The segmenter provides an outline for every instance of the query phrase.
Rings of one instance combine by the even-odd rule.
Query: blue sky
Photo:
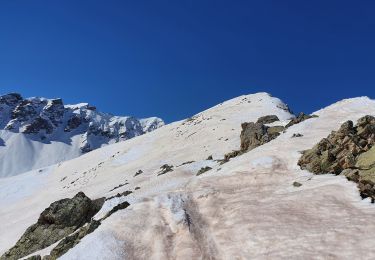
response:
[[[89,102],[103,111],[115,114],[142,117],[157,115],[169,122],[184,118],[227,99],[243,94],[265,91],[284,100],[296,112],[302,111],[311,112],[343,98],[366,95],[375,99],[375,1],[319,1],[219,1],[179,1],[75,0],[53,1],[2,0],[0,4],[0,93],[19,92],[26,96],[63,97],[66,103]]]

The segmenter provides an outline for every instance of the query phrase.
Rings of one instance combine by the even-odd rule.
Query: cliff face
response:
[[[19,173],[39,167],[43,167],[58,162],[76,157],[81,154],[88,152],[108,144],[114,143],[132,138],[154,130],[164,125],[164,122],[159,118],[138,119],[133,117],[127,117],[115,116],[97,111],[95,107],[85,103],[74,105],[64,105],[63,99],[29,98],[24,99],[20,94],[15,93],[0,96],[0,161],[4,159],[11,159],[4,153],[11,154],[15,154],[9,149],[23,148],[27,151],[32,152],[35,160],[32,160],[31,165],[27,165],[21,169],[16,169],[20,167],[3,167],[0,171],[0,177]],[[50,160],[43,160],[39,164],[38,159],[45,156],[39,154],[45,149],[44,145],[52,146],[57,142],[60,150],[62,146],[71,146],[63,148],[68,151],[64,157],[59,159],[49,153]],[[50,152],[54,150],[50,147],[46,149]],[[21,152],[21,159],[26,156]],[[27,145],[34,147],[31,150]]]

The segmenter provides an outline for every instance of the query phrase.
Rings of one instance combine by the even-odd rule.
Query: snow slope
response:
[[[0,97],[0,177],[9,176],[55,164],[60,162],[78,157],[82,154],[109,144],[129,139],[154,130],[165,124],[162,120],[156,117],[139,120],[133,117],[120,117],[98,112],[96,108],[86,103],[74,105],[64,105],[61,99],[30,98],[24,99],[18,94],[12,93]]]
[[[74,196],[78,191],[83,191],[92,198],[107,197],[131,189],[132,194],[124,198],[115,198],[106,202],[95,218],[99,218],[119,202],[127,199],[131,206],[114,214],[103,222],[101,226],[60,259],[373,259],[375,255],[375,243],[373,239],[375,208],[367,201],[362,201],[354,184],[335,176],[316,176],[299,169],[297,162],[301,151],[311,147],[346,120],[354,120],[375,110],[375,101],[365,98],[355,98],[342,101],[316,112],[319,117],[307,120],[291,127],[276,139],[222,165],[213,160],[207,160],[208,155],[213,155],[213,159],[221,159],[225,153],[238,148],[240,143],[239,135],[242,121],[255,121],[260,116],[275,114],[285,123],[292,116],[281,101],[263,92],[236,98],[209,109],[187,120],[173,123],[150,133],[126,141],[101,148],[75,159],[45,169],[41,172],[35,171],[0,180],[0,255],[14,244],[27,227],[36,221],[41,211],[57,199]],[[162,164],[174,165],[174,171],[158,176]],[[209,166],[213,169],[199,176],[195,174],[202,166]],[[294,133],[301,133],[304,137],[290,138]],[[130,183],[112,191],[114,187],[126,182]],[[295,181],[302,183],[298,188],[291,185]],[[134,177],[135,173],[141,169],[143,173]]]

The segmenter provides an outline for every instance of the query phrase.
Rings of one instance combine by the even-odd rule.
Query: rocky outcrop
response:
[[[159,174],[158,172],[157,176],[163,175],[169,172],[173,171],[174,166],[172,165],[165,164],[161,166],[160,169]]]
[[[23,133],[30,136],[34,140],[59,141],[59,137],[63,140],[75,135],[81,134],[84,138],[81,148],[82,152],[87,152],[100,147],[104,143],[116,142],[134,137],[154,130],[164,125],[164,122],[159,118],[155,117],[143,119],[137,119],[133,117],[118,117],[96,111],[96,108],[88,104],[68,105],[65,106],[62,99],[29,98],[25,100],[20,94],[14,93],[0,96],[0,129],[4,129],[17,133]]]
[[[42,212],[37,222],[28,228],[18,241],[15,246],[5,253],[0,259],[17,259],[28,255],[49,246],[72,233],[86,223],[90,221],[93,216],[100,210],[104,202],[104,198],[95,200],[93,201],[82,192],[80,192],[70,199],[63,199],[55,202]]]
[[[259,118],[258,119],[256,123],[265,124],[269,124],[280,120],[279,119],[276,115],[267,115]]]
[[[374,202],[375,198],[375,191],[374,187],[375,181],[375,117],[371,116],[366,116],[359,119],[355,127],[352,121],[348,121],[342,124],[338,131],[333,131],[328,137],[323,139],[311,149],[304,152],[298,163],[300,167],[316,174],[320,174],[331,173],[336,175],[341,174],[345,175],[348,179],[357,183],[363,198],[370,197]]]
[[[212,168],[208,166],[204,167],[203,167],[197,172],[196,176],[198,176],[206,172],[211,170]]]
[[[278,126],[268,127],[261,123],[255,123],[252,122],[248,123],[244,123],[241,125],[242,129],[240,137],[241,139],[241,151],[245,152],[253,149],[274,139],[284,130],[284,126]]]
[[[285,127],[285,128],[289,128],[291,126],[302,122],[308,119],[318,117],[317,115],[308,115],[302,112],[298,115],[298,116],[292,119],[291,120]]]
[[[224,159],[220,162],[223,163],[228,162],[232,158],[236,157],[259,146],[269,142],[279,136],[285,129],[283,126],[267,126],[263,123],[272,123],[278,120],[277,116],[271,115],[267,115],[269,116],[264,116],[259,118],[256,123],[252,122],[246,122],[241,124],[242,130],[240,136],[241,143],[240,146],[240,150],[235,150],[231,152],[224,155]]]
[[[73,234],[66,237],[59,242],[56,247],[54,247],[51,251],[49,256],[43,258],[52,259],[56,259],[61,256],[67,252],[72,248],[78,244],[81,240],[83,238],[94,231],[99,227],[101,223],[100,221],[92,220],[92,221],[83,227],[82,227]]]

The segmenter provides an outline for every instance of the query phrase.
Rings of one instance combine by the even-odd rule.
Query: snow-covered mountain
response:
[[[64,105],[62,99],[28,98],[22,98],[21,94],[11,93],[0,97],[0,177],[15,175],[20,173],[54,164],[63,161],[71,159],[108,144],[114,143],[132,138],[154,130],[165,124],[161,119],[154,117],[140,120],[133,117],[125,117],[115,116],[97,111],[95,107],[85,103],[74,105]]]
[[[342,175],[316,175],[300,168],[301,151],[309,150],[335,130],[345,128],[341,125],[348,120],[356,120],[366,115],[374,115],[375,101],[364,97],[344,100],[316,112],[311,116],[304,115],[294,116],[282,101],[265,93],[258,93],[232,99],[184,120],[167,125],[148,134],[103,147],[63,163],[0,180],[0,259],[15,259],[33,255],[37,259],[127,259],[373,259],[375,255],[374,225],[375,207],[368,199],[362,200],[357,186]],[[362,150],[371,151],[369,146],[375,139],[375,126],[366,125],[353,131],[368,137]],[[347,137],[340,130],[333,135],[344,148],[346,140],[362,140],[357,136]],[[317,158],[330,162],[330,155],[319,154]],[[367,193],[372,188],[365,186]],[[355,145],[350,149],[357,152]]]

